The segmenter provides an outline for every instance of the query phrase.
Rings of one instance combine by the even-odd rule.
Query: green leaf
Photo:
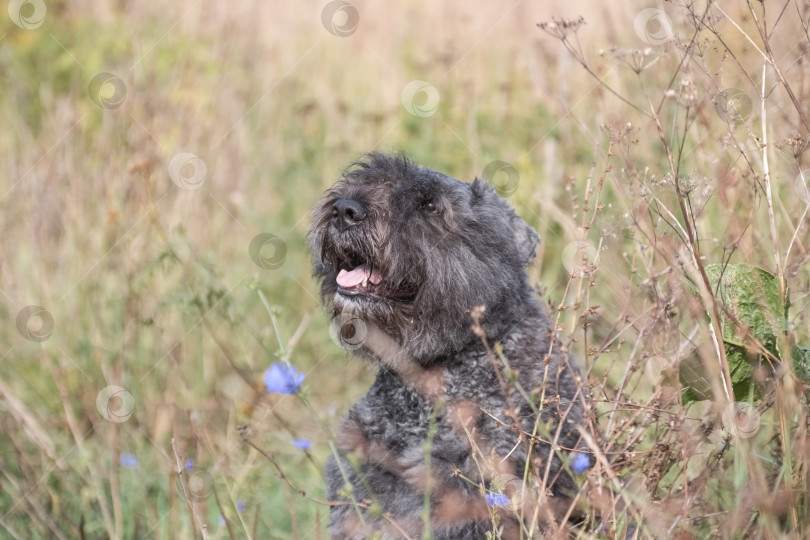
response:
[[[726,344],[726,355],[729,366],[733,390],[737,401],[748,400],[749,396],[753,391],[754,397],[759,397],[759,390],[753,383],[753,369],[752,360],[747,357],[746,350],[742,348]]]
[[[810,347],[793,347],[792,355],[794,371],[797,377],[810,384]]]
[[[744,328],[771,353],[779,358],[778,343],[778,336],[785,332],[787,323],[787,307],[781,298],[779,282],[777,277],[760,268],[744,264],[736,265],[710,265],[706,267],[707,275],[722,309],[720,315],[724,341],[728,345],[735,345],[750,349],[756,348],[752,339],[746,335]]]
[[[748,264],[726,265],[707,265],[706,273],[719,304],[720,324],[734,392],[737,399],[747,399],[752,393],[756,396],[760,391],[753,381],[754,364],[759,361],[762,352],[757,342],[770,353],[780,359],[779,338],[786,331],[789,300],[781,297],[778,277],[762,269]],[[684,386],[683,398],[685,402],[710,398],[710,387],[699,362],[682,362],[681,381]],[[697,296],[698,292],[693,285],[690,289]]]
[[[684,404],[696,401],[711,400],[711,383],[706,375],[704,367],[700,359],[696,356],[689,356],[682,359],[679,368],[679,377],[683,387],[682,394],[682,399]]]

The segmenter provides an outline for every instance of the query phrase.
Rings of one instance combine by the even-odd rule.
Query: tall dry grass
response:
[[[808,3],[695,4],[570,2],[553,8],[522,2],[508,4],[352,2],[360,21],[351,35],[336,37],[321,21],[326,2],[222,3],[184,2],[48,2],[44,20],[32,21],[36,5],[22,6],[27,21],[0,13],[0,105],[4,129],[0,130],[0,279],[3,350],[0,383],[0,537],[25,538],[324,537],[328,512],[320,474],[338,418],[369,384],[373,369],[349,358],[331,339],[310,278],[304,235],[311,206],[344,166],[369,149],[403,149],[421,163],[468,181],[499,160],[516,173],[494,181],[544,239],[530,278],[540,286],[563,341],[581,359],[597,403],[598,465],[582,476],[581,506],[589,517],[576,534],[605,537],[808,537],[807,363],[798,347],[809,345],[807,195],[802,175],[808,138]],[[774,275],[780,301],[791,304],[773,343],[764,343],[726,300],[743,290],[712,272],[752,264]],[[268,394],[261,381],[265,368],[284,357],[308,375],[299,395]],[[250,244],[261,233],[280,239],[285,249],[251,257]],[[403,103],[402,91],[414,79],[430,84],[440,99],[423,92]],[[585,25],[536,27],[554,16],[573,21],[582,14]],[[740,348],[749,352],[750,370],[738,373]],[[308,439],[311,449],[297,449],[293,439]],[[198,156],[173,163],[181,152]]]

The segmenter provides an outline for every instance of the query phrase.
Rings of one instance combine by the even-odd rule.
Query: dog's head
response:
[[[432,170],[415,165],[404,156],[372,153],[348,169],[337,183],[325,193],[313,213],[313,224],[309,236],[312,249],[314,274],[321,280],[321,292],[325,305],[334,307],[335,315],[348,311],[355,317],[383,328],[415,359],[426,363],[448,353],[462,349],[473,337],[471,311],[476,306],[485,305],[484,327],[488,334],[498,333],[497,312],[512,304],[522,304],[528,284],[524,269],[533,260],[539,237],[485,181],[462,182]]]

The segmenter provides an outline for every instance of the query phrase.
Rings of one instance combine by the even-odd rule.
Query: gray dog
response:
[[[403,156],[374,153],[348,169],[317,205],[310,234],[315,276],[320,279],[323,302],[333,311],[336,334],[344,345],[380,366],[373,386],[347,413],[338,432],[337,451],[325,468],[331,504],[330,528],[333,538],[420,537],[428,526],[436,539],[484,538],[488,531],[507,538],[520,536],[521,523],[537,523],[542,530],[556,529],[567,516],[577,485],[571,473],[574,455],[580,470],[593,462],[583,437],[589,406],[587,386],[561,347],[524,270],[533,259],[540,238],[484,180],[466,183],[416,165]]]

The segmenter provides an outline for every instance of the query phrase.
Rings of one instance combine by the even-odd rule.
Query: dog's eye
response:
[[[430,213],[434,213],[437,211],[437,207],[433,201],[429,200],[422,203],[421,207],[423,211]]]

